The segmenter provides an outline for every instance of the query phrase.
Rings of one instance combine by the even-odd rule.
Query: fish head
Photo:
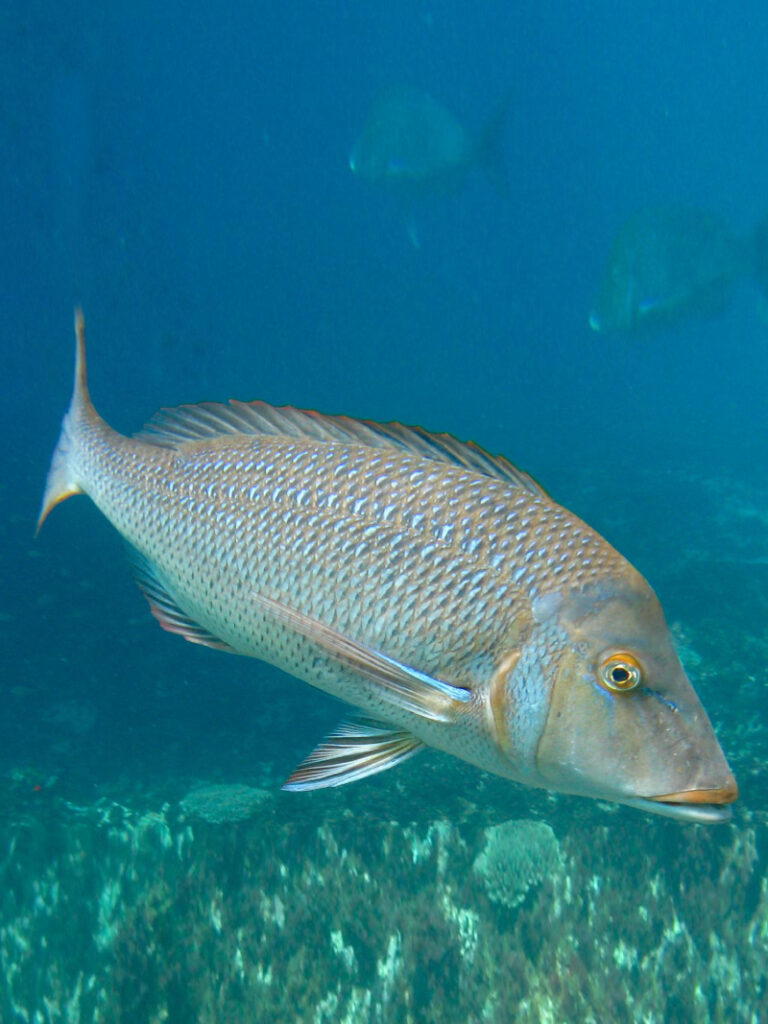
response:
[[[698,821],[726,820],[730,815],[726,805],[737,798],[737,786],[707,716],[679,660],[657,598],[644,579],[628,565],[621,575],[564,595],[554,593],[538,599],[540,621],[529,642],[545,636],[550,655],[548,703],[535,752],[535,766],[542,785],[552,789],[619,802],[680,819]]]
[[[725,310],[731,298],[732,286],[737,276],[748,272],[753,265],[754,249],[732,235],[725,224],[707,212],[696,208],[660,206],[643,209],[627,220],[616,235],[589,319],[591,328],[600,333],[642,331],[668,326],[689,315],[718,316]]]
[[[363,136],[356,141],[351,150],[349,160],[349,167],[352,173],[365,180],[374,181],[385,174],[385,164],[380,160],[376,150],[370,148],[367,137]]]
[[[396,86],[385,91],[372,106],[363,129],[350,153],[349,166],[353,174],[370,184],[382,186],[407,195],[440,192],[460,184],[470,165],[494,157],[494,136],[479,150],[462,125],[450,112],[427,93],[404,86]]]
[[[390,185],[407,176],[414,157],[414,145],[417,153],[421,142],[418,130],[418,119],[414,120],[418,105],[411,90],[404,88],[392,88],[381,94],[371,108],[362,131],[353,145],[349,159],[349,166],[352,173],[369,184]]]
[[[696,272],[685,244],[689,218],[674,209],[652,207],[638,212],[624,223],[615,236],[589,317],[590,327],[598,333],[627,333],[662,325],[681,311],[696,280]],[[701,258],[699,250],[694,250],[694,261]]]
[[[409,181],[412,176],[412,171],[407,158],[395,146],[390,150],[386,150],[374,144],[376,140],[370,140],[365,134],[356,142],[351,151],[349,159],[349,168],[354,175],[369,184],[393,186]]]
[[[639,308],[642,303],[642,280],[632,252],[614,251],[605,270],[598,292],[589,314],[589,326],[597,333],[606,334],[631,331],[639,318]]]

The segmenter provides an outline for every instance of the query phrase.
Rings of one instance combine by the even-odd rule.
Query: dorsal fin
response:
[[[261,401],[247,403],[232,400],[228,403],[202,403],[158,410],[135,437],[139,440],[159,446],[175,448],[192,441],[230,435],[274,435],[323,441],[350,442],[376,448],[392,448],[406,451],[424,458],[457,466],[522,487],[538,496],[547,497],[546,493],[530,475],[512,465],[504,456],[492,456],[473,442],[462,442],[447,433],[434,434],[419,427],[409,427],[396,422],[384,423],[355,419],[342,415],[327,415],[288,406],[275,407]]]

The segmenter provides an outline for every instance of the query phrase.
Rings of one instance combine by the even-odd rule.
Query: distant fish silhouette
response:
[[[503,147],[503,136],[510,99],[505,97],[478,137],[472,137],[454,115],[427,93],[405,86],[398,86],[386,90],[372,106],[361,134],[354,145],[349,161],[352,172],[373,185],[389,189],[407,197],[453,191],[461,186],[472,166],[481,167],[501,195],[506,194],[508,186]]]
[[[738,238],[721,219],[699,208],[680,206],[656,206],[639,211],[626,221],[615,237],[589,321],[591,328],[601,333],[641,331],[672,324],[693,316],[710,317],[721,315],[730,303],[736,281],[744,275],[757,272],[759,250],[761,254],[764,279],[768,283],[768,226],[759,229],[752,238]]]

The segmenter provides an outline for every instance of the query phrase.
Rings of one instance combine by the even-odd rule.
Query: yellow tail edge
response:
[[[48,474],[42,503],[35,530],[35,537],[52,508],[70,496],[84,492],[74,478],[71,465],[73,452],[75,447],[75,421],[78,413],[91,405],[87,385],[84,318],[81,308],[77,307],[75,311],[74,322],[76,345],[75,371],[73,392],[69,408],[63,420],[60,435],[53,454]]]

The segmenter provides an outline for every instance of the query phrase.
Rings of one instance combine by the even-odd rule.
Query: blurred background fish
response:
[[[503,146],[504,132],[510,100],[509,95],[503,99],[478,135],[472,136],[453,114],[428,93],[406,86],[388,88],[374,103],[362,131],[351,152],[349,164],[353,173],[371,184],[393,190],[408,197],[422,193],[432,194],[452,191],[461,186],[472,166],[481,168],[501,196],[507,193],[508,185]]]
[[[631,216],[616,234],[589,319],[592,329],[601,333],[643,331],[676,323],[690,317],[716,317],[725,312],[732,298],[736,281],[747,275],[754,275],[762,288],[768,279],[768,225],[761,225],[751,237],[737,237],[720,218],[700,208],[670,205],[649,207]]]

